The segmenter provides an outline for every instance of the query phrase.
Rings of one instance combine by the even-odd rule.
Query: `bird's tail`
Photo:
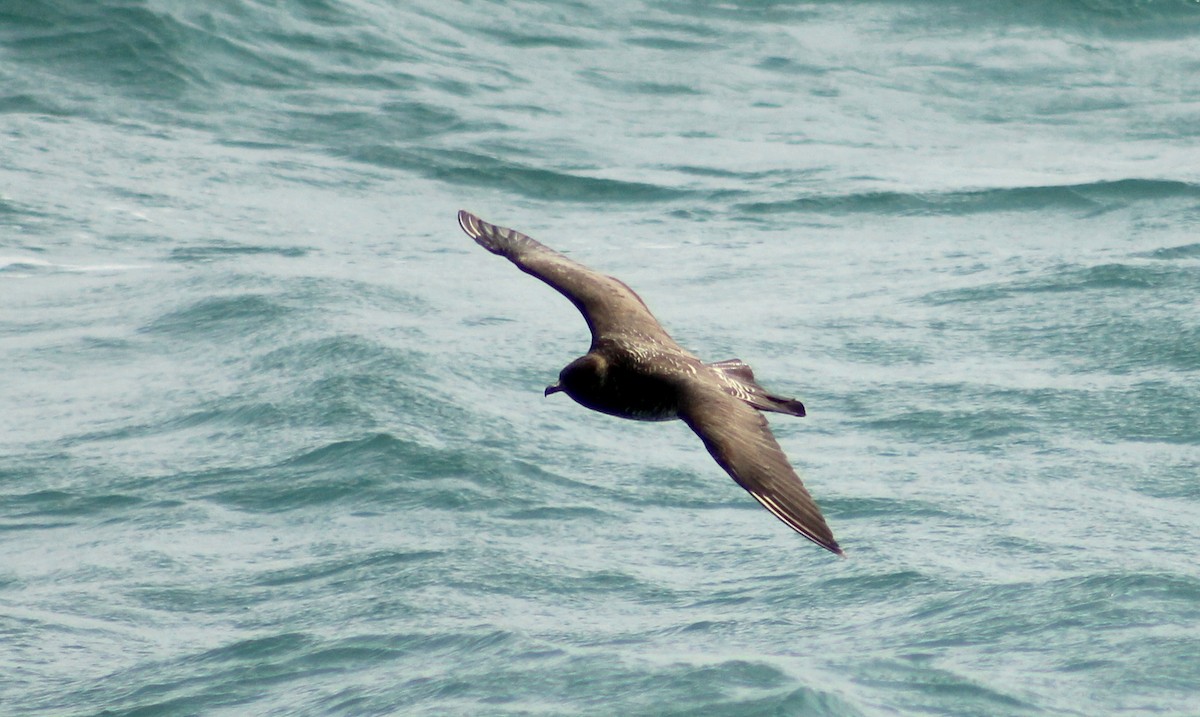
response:
[[[727,392],[759,410],[781,413],[801,417],[807,415],[802,401],[772,394],[762,387],[757,381],[750,366],[738,358],[707,364],[719,372],[725,380],[724,385]]]

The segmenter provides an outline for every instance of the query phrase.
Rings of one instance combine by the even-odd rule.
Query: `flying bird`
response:
[[[562,368],[557,382],[545,388],[545,395],[562,392],[587,408],[627,419],[650,421],[681,419],[698,435],[717,463],[771,513],[806,538],[838,555],[843,553],[819,509],[775,439],[761,411],[804,417],[806,410],[800,401],[772,394],[758,384],[749,365],[736,358],[707,364],[677,344],[660,325],[640,297],[623,282],[588,268],[520,232],[488,223],[467,211],[458,212],[459,226],[482,247],[513,262],[518,268],[550,285],[579,308],[593,336],[589,352]]]

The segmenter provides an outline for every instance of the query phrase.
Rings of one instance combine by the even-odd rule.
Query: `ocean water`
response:
[[[1178,0],[807,2],[308,0],[5,0],[0,7],[0,707],[3,715],[1198,715],[1200,702],[1200,3]],[[634,286],[680,343],[708,359],[744,358],[768,388],[803,399],[810,416],[771,423],[849,556],[842,561],[795,535],[726,477],[683,423],[639,424],[593,413],[541,389],[588,346],[585,323],[559,295],[478,247],[456,227],[459,207],[527,233]]]

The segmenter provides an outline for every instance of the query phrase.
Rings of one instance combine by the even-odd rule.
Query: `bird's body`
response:
[[[547,387],[546,394],[562,391],[585,407],[622,418],[647,421],[682,419],[699,435],[716,461],[766,508],[806,538],[835,553],[843,554],[820,512],[783,453],[759,411],[770,411],[804,417],[806,411],[800,401],[770,394],[758,384],[749,366],[737,359],[707,364],[680,346],[664,330],[635,292],[618,280],[593,271],[519,232],[490,224],[465,211],[459,211],[459,226],[483,247],[509,259],[521,269],[552,286],[574,303],[584,316],[593,336],[588,353],[564,367],[557,383]]]
[[[585,357],[571,364],[560,378],[559,384],[564,392],[585,407],[622,418],[647,421],[673,420],[679,417],[678,405],[674,398],[678,386],[697,371],[691,359],[684,355],[631,346],[619,338],[604,341]]]

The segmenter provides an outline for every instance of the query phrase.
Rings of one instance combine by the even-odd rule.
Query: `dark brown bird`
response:
[[[570,363],[560,372],[559,381],[545,389],[546,396],[561,390],[585,407],[623,418],[651,421],[683,419],[702,440],[711,454],[732,478],[780,520],[811,541],[839,555],[844,555],[819,509],[783,453],[760,411],[770,411],[803,417],[806,413],[801,401],[772,395],[758,384],[749,366],[738,359],[706,364],[680,346],[667,334],[637,294],[621,281],[593,271],[521,233],[485,222],[464,210],[457,216],[462,229],[488,251],[506,257],[523,271],[547,283],[571,301],[583,314],[593,337],[588,353]]]

